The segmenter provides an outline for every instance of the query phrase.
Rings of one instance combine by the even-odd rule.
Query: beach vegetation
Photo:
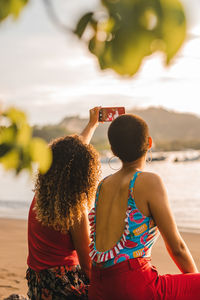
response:
[[[12,17],[12,18],[16,19],[19,17],[20,13],[24,7],[28,2],[28,0],[0,0],[0,22],[4,20],[8,17]]]
[[[36,138],[32,137],[32,129],[27,121],[26,115],[21,111],[15,108],[10,108],[0,115],[1,126],[0,129],[0,162],[6,170],[15,170],[16,174],[18,174],[24,169],[31,171],[33,167],[34,163],[38,164],[39,171],[43,174],[48,170],[51,164],[52,158],[51,151],[44,140],[38,137]]]
[[[72,30],[67,29],[66,34],[70,32],[85,41],[90,52],[96,56],[101,70],[107,69],[111,69],[122,76],[130,77],[136,74],[147,57],[157,52],[162,53],[166,64],[168,66],[184,42],[186,35],[186,19],[184,9],[180,1],[176,0],[100,0],[100,7],[95,11],[91,11],[83,15],[77,23],[76,28]],[[47,171],[51,164],[51,153],[45,141],[39,137],[33,137],[32,129],[28,123],[24,113],[14,108],[11,108],[0,115],[0,163],[7,169],[14,169],[18,175],[23,169],[31,171],[34,162],[38,162],[40,172],[43,173]],[[33,0],[0,0],[0,23],[11,17],[17,19],[25,6]],[[48,141],[55,137],[55,135],[65,134],[66,130],[58,127],[51,131],[51,136],[48,138],[43,127],[43,138]],[[43,0],[47,6],[53,21],[60,26],[59,22],[56,22],[56,16],[53,10],[54,9],[50,0]],[[103,141],[94,141],[99,148],[102,148]],[[42,134],[35,128],[36,136]]]
[[[84,33],[89,26],[92,33],[91,37],[87,41],[89,51],[97,57],[99,65],[102,70],[109,68],[112,69],[120,75],[131,76],[135,75],[140,68],[145,58],[150,55],[158,51],[163,53],[166,65],[169,65],[171,61],[183,43],[186,36],[186,19],[183,7],[179,0],[152,0],[148,1],[142,0],[101,0],[102,10],[87,13],[78,22],[75,32],[79,37],[85,39]]]

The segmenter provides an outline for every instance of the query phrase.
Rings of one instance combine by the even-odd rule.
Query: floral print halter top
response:
[[[89,220],[91,228],[91,232],[90,237],[91,237],[90,250],[90,256],[94,265],[100,263],[104,267],[109,267],[115,264],[126,260],[131,259],[142,257],[151,257],[151,249],[156,240],[159,235],[159,231],[152,218],[144,216],[138,209],[135,203],[133,194],[135,181],[138,176],[141,172],[136,172],[130,182],[129,186],[128,201],[128,205],[126,213],[125,224],[125,228],[120,240],[116,244],[113,248],[105,252],[101,252],[96,249],[96,210],[100,189],[102,184],[104,180],[101,181],[99,185],[97,190],[95,204],[94,208],[90,211],[89,216]]]

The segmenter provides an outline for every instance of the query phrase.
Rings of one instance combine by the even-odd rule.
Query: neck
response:
[[[124,162],[123,161],[121,170],[127,171],[131,171],[135,170],[136,171],[140,171],[144,169],[146,160],[146,155],[132,162]]]

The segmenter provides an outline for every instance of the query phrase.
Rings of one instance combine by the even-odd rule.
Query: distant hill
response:
[[[132,109],[126,113],[132,113],[140,116],[148,123],[151,135],[154,141],[155,147],[158,150],[178,150],[188,148],[200,149],[200,118],[192,114],[186,113],[179,113],[161,108],[150,107],[146,109]],[[51,135],[51,131],[54,132],[54,136],[51,138],[55,138],[55,134],[59,132],[63,134],[76,133],[80,133],[86,124],[87,123],[87,119],[80,118],[79,116],[65,117],[60,123],[55,126],[47,126],[43,128],[35,128],[35,130],[37,129],[37,136],[39,130],[41,134],[40,135],[42,138],[42,131],[45,131],[45,140],[47,135],[47,128],[49,127],[49,136]],[[105,124],[100,124],[96,131],[92,141],[95,146],[100,150],[108,148],[107,135],[107,130],[110,123],[103,123]],[[57,130],[53,130],[54,127]]]
[[[142,110],[136,110],[132,109],[130,112],[140,116],[149,124],[150,132],[155,140],[164,140],[168,141],[177,140],[191,140],[200,139],[200,118],[192,114],[186,113],[179,113],[161,108],[152,107]]]

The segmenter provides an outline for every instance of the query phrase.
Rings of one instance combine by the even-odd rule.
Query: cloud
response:
[[[0,46],[0,98],[10,104],[14,104],[23,108],[29,113],[31,122],[57,122],[67,114],[81,113],[86,115],[90,107],[97,105],[109,106],[114,105],[136,106],[159,105],[180,110],[186,109],[200,112],[198,104],[199,100],[200,56],[200,38],[196,38],[185,43],[180,53],[169,68],[164,67],[163,56],[158,54],[144,60],[142,68],[133,79],[122,79],[111,71],[100,71],[95,57],[89,53],[85,44],[80,42],[75,36],[61,34],[48,19],[44,8],[40,0],[35,0],[27,7],[17,23],[5,22],[1,28]],[[64,19],[67,6],[70,10],[66,13],[75,20],[79,8],[87,10],[92,5],[96,5],[98,0],[87,0],[83,3],[78,0],[67,1],[62,15]],[[193,33],[198,34],[200,28],[198,24],[200,18],[199,1],[193,0],[194,5],[185,0],[189,14],[195,14],[192,30]],[[62,13],[62,6],[57,9]],[[193,92],[193,99],[188,101],[191,97]]]

